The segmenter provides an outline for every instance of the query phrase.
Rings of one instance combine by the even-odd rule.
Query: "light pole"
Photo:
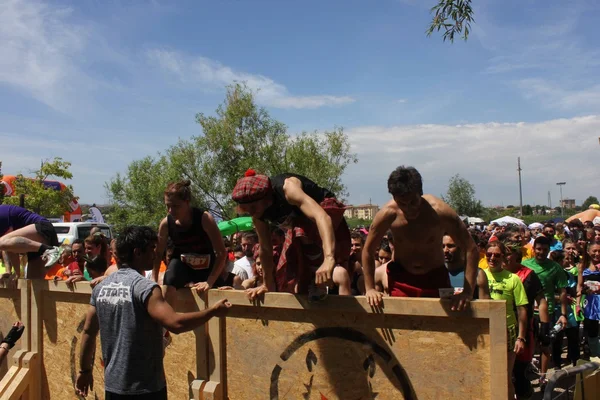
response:
[[[560,199],[561,211],[561,216],[564,216],[564,206],[563,199],[562,186],[566,185],[566,182],[559,182],[555,184],[558,185],[560,189]]]

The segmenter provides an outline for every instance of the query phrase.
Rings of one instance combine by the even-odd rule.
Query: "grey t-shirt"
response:
[[[90,304],[95,307],[99,323],[102,353],[105,366],[105,390],[117,394],[128,395],[147,394],[162,390],[166,385],[163,362],[162,326],[151,318],[147,310],[146,302],[154,287],[159,287],[156,283],[144,277],[132,268],[122,268],[109,276],[93,289]]]

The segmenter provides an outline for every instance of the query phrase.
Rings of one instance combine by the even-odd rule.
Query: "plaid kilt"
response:
[[[314,278],[315,272],[323,261],[322,241],[316,224],[304,215],[292,220],[292,227],[286,231],[285,240],[275,272],[275,279],[277,287],[277,291],[303,294],[307,293],[310,280]],[[335,198],[326,198],[319,204],[331,218],[335,237],[335,256],[336,264],[348,268],[348,262],[351,250],[350,231],[343,215],[347,207]]]

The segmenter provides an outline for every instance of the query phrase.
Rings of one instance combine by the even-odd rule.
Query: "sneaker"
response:
[[[328,296],[328,289],[330,289],[326,286],[317,286],[315,282],[311,281],[309,285],[308,292],[308,301],[311,302],[317,302],[325,300]]]
[[[49,249],[48,249],[44,252],[42,256],[42,260],[46,261],[45,267],[48,268],[52,266],[58,262],[60,258],[62,252],[60,247],[53,247]]]

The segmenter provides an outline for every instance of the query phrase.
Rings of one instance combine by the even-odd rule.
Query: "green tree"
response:
[[[480,215],[484,210],[482,203],[475,198],[475,188],[469,181],[457,174],[450,179],[447,194],[441,198],[452,207],[459,215],[474,216]]]
[[[192,190],[198,205],[205,207],[218,217],[228,219],[235,216],[235,206],[231,200],[231,193],[235,184],[247,169],[251,168],[262,174],[273,175],[285,172],[293,172],[307,176],[318,184],[329,189],[342,198],[348,193],[340,178],[349,164],[357,162],[356,155],[350,152],[350,142],[340,127],[322,134],[315,133],[303,133],[295,137],[288,134],[284,124],[272,118],[265,109],[257,106],[254,99],[254,93],[243,84],[235,84],[228,87],[225,101],[217,108],[215,117],[200,113],[195,116],[202,129],[202,134],[187,140],[181,140],[157,158],[147,158],[141,165],[139,160],[130,165],[126,174],[117,176],[106,185],[110,201],[116,206],[112,214],[126,224],[142,219],[155,222],[165,212],[164,208],[155,204],[162,203],[162,194],[167,182],[179,179],[189,179],[192,183]],[[129,207],[137,211],[116,210]]]
[[[73,176],[69,170],[72,163],[57,157],[52,160],[43,162],[38,170],[32,171],[33,177],[26,177],[20,173],[14,182],[16,196],[7,197],[3,200],[7,204],[19,205],[19,195],[23,194],[25,197],[25,207],[41,215],[49,217],[57,217],[62,216],[65,212],[70,210],[70,204],[73,199],[73,188],[69,185],[63,190],[59,191],[52,187],[46,187],[43,182],[51,178],[62,180],[70,180]]]
[[[523,208],[523,215],[533,215],[533,207],[532,209],[531,205],[524,205]]]
[[[462,39],[467,40],[471,29],[471,25],[474,21],[473,15],[474,15],[471,5],[471,0],[438,0],[438,4],[431,8],[430,13],[434,14],[429,27],[426,32],[429,37],[434,31],[438,32],[443,29],[443,40],[453,42],[456,34],[462,34]]]
[[[157,226],[166,213],[163,194],[166,187],[169,182],[181,179],[180,175],[173,171],[170,161],[164,156],[159,155],[155,158],[148,156],[140,160],[133,161],[128,167],[127,171],[124,175],[118,174],[104,186],[111,201],[111,211],[107,218],[108,222],[112,224],[118,230],[127,225],[146,225]]]
[[[589,196],[583,203],[582,205],[582,209],[584,210],[588,209],[590,205],[595,204],[600,204],[600,203],[597,197],[593,196]]]

